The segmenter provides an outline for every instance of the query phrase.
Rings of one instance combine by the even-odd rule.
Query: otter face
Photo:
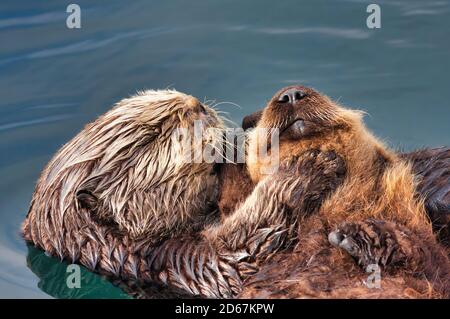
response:
[[[258,127],[277,128],[280,130],[280,137],[287,140],[290,139],[295,140],[311,137],[332,129],[341,124],[337,121],[338,107],[328,98],[320,94],[312,89],[301,86],[291,86],[276,93],[262,113],[262,117],[258,123]]]
[[[254,114],[244,119],[244,123],[257,123],[255,129],[249,133],[248,140],[249,145],[247,167],[253,180],[257,181],[263,177],[265,171],[270,171],[267,165],[287,160],[291,157],[299,155],[309,149],[316,148],[324,151],[332,149],[336,151],[335,147],[329,147],[331,143],[343,142],[342,133],[361,125],[361,116],[360,112],[342,108],[327,97],[310,88],[302,86],[291,86],[281,90],[274,95],[262,112]],[[273,129],[278,129],[279,139],[278,152],[273,152],[269,149],[270,156],[279,156],[278,161],[263,159],[258,153],[263,142],[270,146],[269,138],[267,132],[273,132]]]
[[[219,134],[204,135],[195,141],[189,138],[178,138],[174,133],[180,128],[193,135],[194,122],[198,121],[205,129],[212,127],[221,128],[223,124],[215,111],[199,102],[196,98],[173,90],[146,91],[121,101],[111,110],[89,125],[58,152],[48,165],[42,175],[35,192],[30,213],[53,215],[65,219],[79,218],[77,211],[87,211],[96,222],[105,222],[109,225],[116,225],[117,230],[134,238],[143,236],[160,240],[169,235],[176,236],[200,225],[211,218],[212,203],[216,201],[217,180],[212,163],[186,161],[180,154],[185,154],[195,147],[201,147],[219,142]]]

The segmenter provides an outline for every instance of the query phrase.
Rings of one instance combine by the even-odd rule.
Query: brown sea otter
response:
[[[417,180],[416,190],[417,196],[423,199],[427,213],[432,223],[435,233],[437,233],[441,243],[448,247],[450,246],[450,148],[446,147],[419,150],[408,153],[401,153],[399,156],[410,163],[414,174]],[[253,185],[244,164],[225,165],[222,169],[220,178],[222,187],[219,204],[223,210],[220,211],[226,215],[232,212],[236,204],[243,200],[252,189]],[[247,130],[256,126],[262,115],[262,109],[244,117],[242,125],[243,129]],[[246,190],[237,192],[235,185],[239,185],[241,189]]]
[[[280,130],[280,162],[287,161],[307,151],[315,150],[319,152],[334,151],[345,160],[347,170],[345,180],[331,196],[325,200],[316,214],[304,213],[299,219],[299,241],[293,253],[275,256],[268,265],[247,283],[242,296],[251,297],[447,297],[450,289],[450,264],[445,249],[436,242],[421,199],[415,196],[415,183],[410,164],[388,150],[371,135],[364,126],[358,112],[343,108],[312,89],[294,86],[284,89],[277,93],[262,112],[256,128],[276,128]],[[367,276],[341,251],[346,251],[364,268],[375,265],[383,267],[383,289],[369,289],[362,283]],[[253,182],[257,182],[262,178],[261,171],[267,164],[259,159],[255,151],[250,151],[247,169]],[[268,138],[255,130],[249,137],[250,146],[259,144]],[[330,243],[342,249],[333,248]],[[249,149],[257,150],[257,146]]]
[[[245,278],[256,272],[261,262],[285,246],[286,242],[294,236],[297,217],[293,209],[315,211],[319,203],[308,198],[308,194],[317,193],[322,197],[336,187],[340,180],[340,159],[327,153],[301,156],[275,176],[257,184],[245,203],[234,212],[233,216],[220,224],[216,203],[218,181],[213,164],[185,162],[179,155],[192,146],[190,140],[173,138],[173,133],[180,128],[192,130],[195,121],[201,121],[205,128],[223,126],[220,119],[214,111],[191,96],[174,91],[146,91],[118,103],[114,108],[86,127],[73,139],[63,146],[48,164],[37,183],[28,214],[22,226],[24,238],[53,256],[83,265],[118,282],[125,282],[127,287],[150,287],[152,292],[159,292],[161,287],[169,286],[189,294],[207,297],[234,297],[241,291]],[[214,134],[205,136],[200,141],[201,146],[222,142]],[[302,175],[285,173],[301,167]],[[289,187],[290,193],[281,192]]]

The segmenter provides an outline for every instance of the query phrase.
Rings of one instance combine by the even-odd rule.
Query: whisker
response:
[[[208,99],[205,97],[204,98],[203,104],[207,105],[207,106],[211,107],[211,105],[216,103],[216,100]]]
[[[222,117],[222,120],[230,124],[235,127],[239,127],[239,125],[231,119],[224,117]]]
[[[233,102],[227,101],[222,101],[224,102],[219,102],[215,104],[214,104],[213,108],[217,107],[217,106],[226,104],[238,107],[239,109],[243,109],[242,108],[239,104]]]

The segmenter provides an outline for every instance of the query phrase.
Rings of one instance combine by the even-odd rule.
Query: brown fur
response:
[[[400,158],[410,163],[417,181],[416,190],[417,197],[423,199],[426,211],[432,223],[434,231],[438,234],[440,242],[448,247],[450,244],[450,148],[445,147],[430,149],[423,149],[407,153],[399,153]],[[248,176],[245,165],[225,164],[222,170],[222,180],[233,180],[230,183],[222,182],[223,188],[220,188],[220,195],[223,199],[220,205],[227,206],[237,202],[233,197],[225,194],[236,192],[232,188],[234,184],[239,183],[239,184],[246,183],[249,185],[242,190],[251,190],[252,181]],[[242,124],[243,128],[247,130],[256,126],[262,115],[262,109],[244,117]],[[249,193],[244,194],[240,191],[239,199],[245,198]]]
[[[222,219],[232,214],[239,205],[242,204],[254,188],[254,183],[252,182],[244,164],[238,163],[236,164],[226,163],[221,166],[219,173],[219,188],[218,205]]]
[[[298,87],[308,96],[295,104],[278,104],[278,98],[285,89],[276,94],[264,110],[256,127],[280,129],[280,158],[282,162],[307,150],[318,149],[323,152],[333,150],[344,159],[347,165],[347,178],[332,196],[324,202],[318,213],[312,216],[300,217],[299,242],[294,253],[279,267],[280,257],[249,283],[241,296],[248,297],[274,297],[282,295],[292,297],[398,297],[419,296],[426,297],[449,296],[450,265],[444,249],[436,242],[421,199],[415,197],[416,182],[411,171],[411,165],[386,148],[369,133],[362,123],[360,113],[342,108],[324,96],[308,88]],[[383,268],[385,283],[381,291],[372,291],[360,284],[367,275],[362,271],[340,250],[329,245],[327,235],[335,229],[356,241],[361,240],[368,245],[366,253],[372,254]],[[248,169],[254,182],[262,179],[261,170],[266,164],[250,152]],[[303,119],[306,127],[300,136],[289,126],[297,119]],[[250,144],[259,144],[261,137],[256,129],[250,136]],[[364,266],[363,256],[356,254],[355,259]],[[265,279],[258,283],[258,276]],[[389,249],[389,257],[384,249]],[[285,271],[293,267],[297,270]],[[398,262],[403,266],[396,268]],[[281,273],[274,269],[283,269]]]
[[[441,147],[433,149],[424,149],[408,153],[402,153],[398,155],[411,164],[412,170],[417,180],[416,193],[416,197],[423,199],[426,211],[432,223],[433,230],[438,236],[440,243],[447,247],[450,247],[450,148]],[[242,203],[254,188],[254,184],[250,177],[246,168],[245,164],[226,163],[221,165],[219,173],[219,207],[222,219],[231,214],[240,203]],[[252,113],[252,121],[257,124],[255,117]]]
[[[418,181],[416,189],[417,193],[424,199],[425,208],[432,222],[433,228],[438,235],[440,242],[450,248],[450,148],[441,147],[441,148],[422,150],[400,155],[404,159],[411,163],[414,174],[418,177]]]

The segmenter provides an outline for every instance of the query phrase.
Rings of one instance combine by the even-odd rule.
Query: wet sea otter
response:
[[[125,282],[126,286],[151,287],[153,292],[159,292],[161,287],[168,286],[176,289],[175,295],[182,292],[205,297],[234,297],[241,291],[245,278],[256,272],[261,262],[284,246],[289,239],[294,237],[297,216],[292,208],[313,211],[318,203],[306,197],[313,193],[323,196],[335,188],[340,179],[337,175],[339,159],[323,154],[301,157],[295,162],[281,169],[276,176],[258,183],[246,201],[227,220],[220,224],[216,203],[218,180],[213,164],[184,162],[177,153],[191,147],[190,140],[173,138],[173,132],[179,128],[192,129],[195,120],[201,121],[205,128],[223,126],[220,119],[214,111],[191,96],[174,91],[146,91],[118,103],[114,108],[86,127],[73,139],[61,148],[48,164],[37,183],[28,214],[22,226],[24,238],[53,256],[86,266],[90,270],[107,276],[117,283]],[[218,142],[217,136],[205,136],[200,142],[201,146]],[[285,172],[302,169],[301,177]],[[291,192],[282,194],[288,187]],[[174,296],[171,290],[166,296]]]
[[[157,296],[199,295],[205,297],[232,297],[239,294],[250,274],[255,274],[268,258],[295,238],[298,212],[313,214],[319,207],[322,200],[342,182],[344,162],[332,152],[306,152],[289,164],[283,164],[276,176],[259,181],[244,203],[220,225],[215,205],[218,179],[213,165],[204,163],[197,165],[183,163],[170,152],[169,144],[180,141],[170,139],[171,133],[178,127],[191,127],[194,120],[200,120],[207,126],[222,126],[214,111],[203,105],[194,98],[175,91],[148,91],[121,102],[112,110],[85,128],[82,132],[59,151],[47,166],[38,182],[27,218],[23,225],[23,232],[26,239],[49,253],[72,262],[78,262],[92,270],[110,277],[115,281],[150,289],[150,294],[161,293],[161,287],[176,288]],[[207,143],[217,137],[209,136],[202,143]]]
[[[304,153],[333,151],[344,160],[346,168],[345,178],[341,185],[330,196],[326,197],[316,213],[300,212],[299,220],[298,243],[292,253],[278,254],[256,275],[247,282],[241,297],[448,297],[450,290],[450,263],[446,251],[436,240],[424,208],[423,201],[415,196],[415,181],[410,164],[383,146],[362,124],[361,113],[343,108],[326,97],[309,88],[294,86],[282,90],[275,95],[260,115],[255,128],[280,129],[279,157],[282,163]],[[251,147],[267,141],[267,136],[256,129],[249,136],[250,152],[247,167],[251,181],[257,182],[266,177],[261,174],[261,169],[267,166],[256,154],[257,147]],[[370,289],[363,283],[367,276],[343,251],[351,255],[364,270],[369,266],[378,265],[382,267],[382,289]],[[448,190],[448,185],[441,185],[441,196]],[[313,193],[313,198],[320,199],[320,195]],[[422,173],[420,167],[416,164],[415,169]],[[449,175],[439,176],[446,179]]]

